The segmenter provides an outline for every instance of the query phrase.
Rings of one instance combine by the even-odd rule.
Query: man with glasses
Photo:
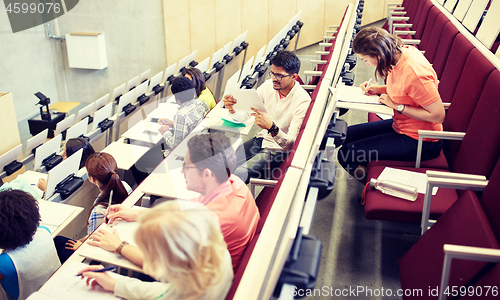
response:
[[[297,56],[289,51],[281,51],[271,61],[270,79],[263,83],[257,90],[268,113],[267,115],[254,108],[255,122],[262,130],[253,138],[242,145],[246,157],[238,158],[237,167],[234,173],[247,183],[252,178],[263,178],[266,173],[268,147],[288,150],[292,148],[311,100],[309,95],[296,80],[299,72],[301,63]],[[225,95],[224,104],[235,120],[242,122],[251,117],[248,113],[236,111],[232,106],[238,102],[230,95]],[[269,174],[286,159],[286,152],[271,152],[271,169]]]
[[[232,259],[232,264],[235,272],[240,262],[247,245],[254,236],[260,216],[255,200],[246,184],[239,178],[231,174],[235,167],[236,156],[229,139],[222,133],[208,133],[194,136],[188,142],[188,151],[185,156],[182,171],[186,180],[187,189],[202,194],[198,197],[190,200],[204,204],[218,216],[222,232]],[[122,243],[123,245],[119,250],[122,255],[137,265],[142,266],[142,255],[138,248],[123,242],[117,234],[112,234],[103,230],[93,233],[92,240],[89,244],[98,246],[108,251],[116,252]],[[134,222],[142,211],[129,209],[119,205],[114,205],[108,210],[107,217],[111,224],[115,218],[120,218]]]

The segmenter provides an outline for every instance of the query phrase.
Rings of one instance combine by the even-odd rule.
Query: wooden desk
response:
[[[68,113],[73,109],[80,105],[80,102],[58,102],[51,104],[49,107],[50,110],[57,110],[58,112],[67,113]]]

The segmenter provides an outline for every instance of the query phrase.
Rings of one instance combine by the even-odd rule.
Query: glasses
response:
[[[188,169],[199,169],[198,167],[194,166],[186,166],[186,165],[184,162],[182,168],[183,170]]]
[[[291,74],[285,75],[281,74],[277,74],[271,71],[270,70],[269,75],[270,77],[274,77],[273,76],[277,79],[275,80],[281,81],[283,78],[288,77],[293,75]]]

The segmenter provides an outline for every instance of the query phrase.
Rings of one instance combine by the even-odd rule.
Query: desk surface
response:
[[[81,207],[65,204],[50,202],[43,200],[39,200],[39,207],[41,218],[40,225],[48,227],[52,234],[52,238],[56,236],[81,213],[84,209]]]
[[[49,109],[57,110],[57,111],[65,113],[68,113],[73,109],[80,105],[80,102],[57,102],[50,105],[49,104]]]
[[[338,101],[336,107],[339,108],[343,108],[352,109],[370,112],[391,115],[391,117],[394,113],[394,110],[384,105],[371,104],[357,103],[346,102]]]
[[[115,142],[114,142],[109,145],[101,151],[112,155],[115,159],[117,163],[119,169],[124,170],[129,170],[147,151],[151,148],[136,145],[128,144],[124,143],[124,139],[121,139]]]

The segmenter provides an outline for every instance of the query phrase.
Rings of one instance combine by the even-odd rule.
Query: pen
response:
[[[364,93],[367,94],[368,94],[366,91],[369,87],[371,83],[372,79],[371,77],[368,81],[366,87],[365,85],[365,89]]]
[[[108,267],[102,269],[96,270],[84,271],[87,272],[91,272],[100,273],[108,271],[114,271],[116,268],[116,266],[112,266]],[[82,271],[82,274],[78,274],[75,276],[82,276],[83,273]]]

